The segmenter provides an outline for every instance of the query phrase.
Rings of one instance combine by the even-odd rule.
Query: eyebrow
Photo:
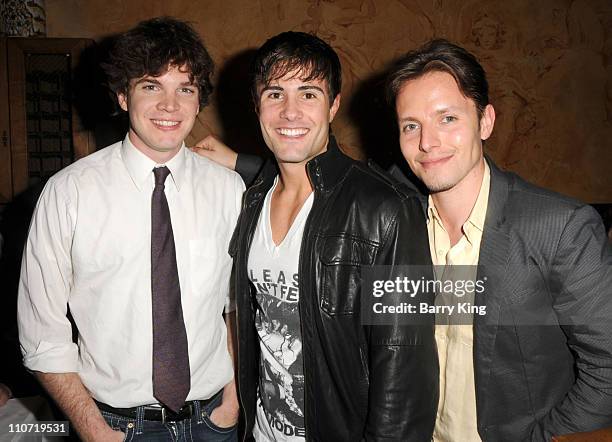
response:
[[[460,109],[456,106],[449,106],[442,108],[435,111],[436,114],[438,115],[450,112],[455,112],[459,110]]]
[[[325,91],[321,88],[317,86],[313,85],[304,85],[298,87],[299,92],[300,91],[309,90],[317,90],[321,92],[321,93],[325,93]],[[270,85],[263,88],[261,92],[263,93],[263,92],[271,90],[276,91],[282,91],[285,89],[279,86]]]
[[[267,86],[263,88],[261,92],[263,93],[263,92],[271,90],[277,91],[281,91],[284,89],[278,86]]]
[[[159,86],[160,82],[159,81],[153,78],[149,77],[144,77],[139,79],[133,84],[136,85],[143,83],[149,83],[158,84]]]
[[[159,81],[154,78],[150,77],[143,77],[135,82],[134,85],[135,86],[142,83],[150,83],[158,85],[162,85]],[[195,83],[190,81],[186,81],[188,82],[184,82],[180,83],[180,86],[195,86]]]
[[[441,115],[450,112],[458,112],[460,109],[456,106],[448,106],[443,108],[442,108],[435,111],[436,116],[437,115]],[[410,116],[406,116],[397,120],[401,123],[408,121],[418,121],[418,118]]]
[[[306,85],[298,87],[298,90],[312,90],[312,89],[320,91],[321,93],[325,93],[323,89],[317,86],[313,85]]]

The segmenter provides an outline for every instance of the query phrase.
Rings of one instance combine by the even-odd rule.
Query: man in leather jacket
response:
[[[234,285],[236,290],[239,394],[247,434],[252,431],[256,440],[306,440],[329,441],[387,440],[431,440],[438,397],[438,371],[432,317],[418,325],[402,322],[397,314],[379,326],[361,320],[362,297],[372,295],[362,283],[363,266],[421,266],[429,277],[430,260],[424,216],[415,193],[389,179],[385,174],[342,153],[329,129],[339,105],[341,73],[337,54],[324,42],[308,33],[286,32],[271,38],[255,54],[252,89],[263,137],[276,159],[265,164],[259,176],[244,196],[241,216],[229,249],[235,261]]]

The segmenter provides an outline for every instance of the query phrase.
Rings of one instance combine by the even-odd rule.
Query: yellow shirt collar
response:
[[[490,188],[490,169],[485,159],[485,168],[481,185],[477,199],[467,220],[462,227],[463,232],[467,240],[473,245],[475,237],[475,235],[482,235],[484,227],[488,205],[488,199]],[[434,203],[431,194],[428,199],[428,223],[433,221],[446,231]],[[478,229],[479,232],[476,232],[472,229]]]

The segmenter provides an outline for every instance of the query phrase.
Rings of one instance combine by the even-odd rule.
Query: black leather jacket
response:
[[[300,289],[299,304],[303,349],[306,439],[316,441],[356,441],[365,440],[430,441],[435,421],[438,398],[438,369],[433,320],[425,326],[387,325],[363,325],[360,315],[360,265],[388,265],[431,264],[424,214],[415,193],[390,180],[384,173],[343,155],[332,136],[327,151],[308,162],[307,171],[314,189],[314,202],[305,226],[299,258]],[[247,276],[247,265],[250,246],[266,193],[271,187],[277,172],[275,164],[269,161],[251,188],[245,193],[242,212],[230,248],[235,264],[234,280],[237,306],[238,374],[239,395],[246,422],[247,433],[252,430],[255,419],[256,395],[259,376],[259,344],[254,322],[255,294]]]

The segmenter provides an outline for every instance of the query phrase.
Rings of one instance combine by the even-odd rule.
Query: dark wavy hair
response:
[[[386,90],[389,105],[395,106],[395,101],[402,87],[406,82],[420,77],[429,72],[436,71],[445,72],[453,76],[462,94],[473,101],[476,106],[478,117],[480,118],[485,108],[489,104],[488,85],[485,71],[474,55],[463,48],[443,39],[437,39],[428,42],[419,48],[404,55],[395,63],[388,76]]]
[[[317,79],[327,81],[330,105],[341,90],[341,65],[337,54],[326,42],[311,34],[289,31],[276,35],[265,42],[256,52],[251,69],[251,92],[255,105],[258,106],[259,100],[258,88],[262,85],[267,86],[273,81],[281,78],[293,71],[298,71],[305,82]]]
[[[158,17],[140,22],[137,26],[117,37],[111,50],[108,55],[108,59],[102,66],[107,76],[108,85],[113,93],[127,94],[129,90],[130,80],[142,78],[147,75],[154,76],[159,76],[164,74],[170,66],[186,66],[190,79],[199,90],[199,99],[201,107],[207,106],[213,88],[210,78],[214,69],[214,64],[200,37],[194,29],[187,23],[170,17]]]

